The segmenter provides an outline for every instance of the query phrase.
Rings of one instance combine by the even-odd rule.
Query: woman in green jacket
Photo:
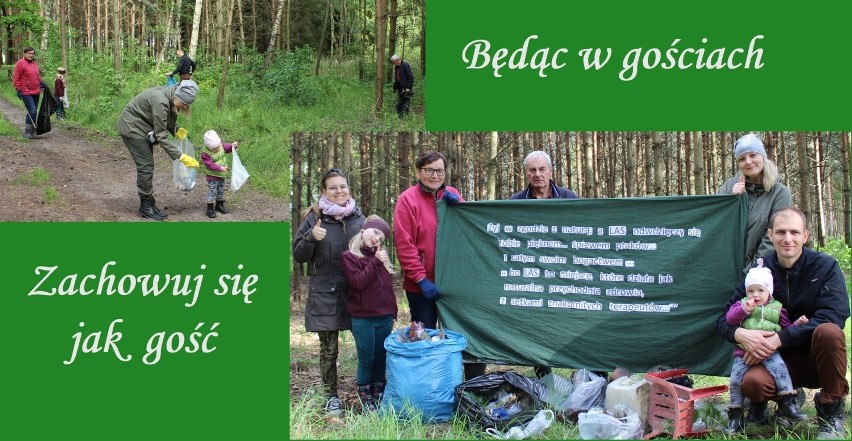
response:
[[[757,257],[761,257],[774,249],[767,235],[771,215],[777,210],[791,206],[792,200],[790,191],[780,180],[776,165],[768,158],[762,142],[756,134],[746,134],[735,141],[734,154],[740,171],[733,177],[729,179],[720,188],[716,194],[747,194],[747,218],[744,273],[754,266]]]
[[[156,87],[145,90],[130,101],[121,114],[117,123],[117,129],[136,164],[137,172],[137,188],[140,198],[140,206],[138,213],[143,217],[155,220],[163,220],[168,216],[157,208],[153,197],[154,145],[160,145],[173,160],[179,160],[188,167],[198,167],[199,163],[193,158],[185,154],[169,139],[168,134],[185,138],[185,131],[180,131],[176,123],[179,111],[189,116],[191,104],[195,101],[198,90],[197,84],[191,80],[185,80],[174,86]]]

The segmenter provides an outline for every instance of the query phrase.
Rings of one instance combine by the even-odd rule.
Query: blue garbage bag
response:
[[[172,86],[177,84],[177,82],[174,78],[173,76],[168,76],[167,79],[166,86]]]
[[[436,341],[404,342],[397,341],[397,333],[393,333],[385,339],[384,346],[387,352],[387,382],[380,409],[384,413],[392,410],[401,419],[408,419],[412,417],[412,412],[422,412],[422,422],[443,422],[452,418],[456,406],[454,388],[463,382],[462,357],[461,352],[466,348],[467,343],[464,335],[451,331],[445,331],[445,339]],[[426,329],[430,337],[438,334],[438,330]]]

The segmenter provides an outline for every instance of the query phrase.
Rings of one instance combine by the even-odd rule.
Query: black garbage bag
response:
[[[36,119],[36,134],[40,135],[51,131],[50,116],[55,113],[58,107],[56,102],[49,88],[44,88],[42,94],[41,100]]]
[[[480,376],[464,382],[455,388],[455,394],[458,404],[457,415],[466,417],[469,424],[472,428],[477,425],[483,429],[492,428],[502,432],[511,427],[528,423],[542,408],[542,404],[538,397],[543,396],[542,386],[532,379],[521,376],[513,372],[495,372]]]

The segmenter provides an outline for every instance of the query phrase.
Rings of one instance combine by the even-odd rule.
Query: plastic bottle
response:
[[[554,414],[552,410],[544,409],[539,411],[533,419],[526,425],[525,429],[527,436],[535,436],[540,434],[550,427],[554,419]]]

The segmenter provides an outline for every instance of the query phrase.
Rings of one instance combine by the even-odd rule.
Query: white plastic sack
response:
[[[617,418],[606,413],[600,407],[595,407],[586,412],[580,413],[578,417],[578,427],[581,439],[588,440],[612,440],[641,439],[643,436],[643,425],[637,414],[633,412],[622,418]]]
[[[65,93],[62,99],[64,108],[67,109],[69,108],[69,101],[67,89],[66,89]]]
[[[231,184],[232,191],[238,191],[250,176],[246,169],[242,164],[238,156],[237,150],[236,148],[232,150]]]
[[[192,191],[196,183],[196,169],[186,166],[178,160],[173,160],[173,181],[176,189],[186,192]],[[195,151],[191,142],[187,139],[177,140],[177,145],[180,151],[188,156],[195,157]]]

